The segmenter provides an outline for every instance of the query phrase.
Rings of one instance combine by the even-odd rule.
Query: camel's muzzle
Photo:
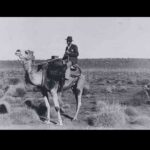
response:
[[[16,54],[17,56],[21,54],[21,52],[22,51],[18,50],[15,52],[15,56]]]

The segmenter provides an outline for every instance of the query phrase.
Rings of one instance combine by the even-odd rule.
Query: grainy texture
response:
[[[52,107],[51,112],[52,124],[48,125],[43,123],[42,119],[45,117],[46,110],[44,106],[44,101],[39,91],[34,87],[30,85],[24,85],[24,73],[17,62],[2,62],[0,65],[1,66],[0,75],[1,82],[0,83],[0,101],[4,102],[5,100],[9,105],[9,110],[7,114],[0,114],[0,128],[3,129],[9,128],[18,129],[88,129],[119,128],[135,129],[138,128],[150,128],[150,109],[148,101],[149,100],[144,91],[143,86],[150,82],[150,71],[147,64],[149,64],[149,60],[118,60],[104,59],[102,60],[81,60],[80,64],[83,69],[83,73],[86,75],[86,79],[88,84],[87,86],[89,90],[88,92],[86,91],[82,98],[82,104],[81,109],[79,113],[78,121],[72,121],[72,117],[74,116],[76,107],[75,98],[74,98],[71,90],[64,92],[62,96],[63,101],[67,107],[64,107],[65,114],[62,114],[64,124],[65,125],[61,127],[56,125],[57,117],[55,110],[53,107],[53,102],[51,102]],[[118,111],[113,111],[117,109],[115,108],[119,108]],[[95,68],[91,67],[96,64]],[[122,63],[119,65],[122,67],[119,67],[118,63]],[[146,67],[143,69],[144,63]],[[125,64],[123,68],[121,64]],[[137,64],[141,64],[141,67],[139,66]],[[108,61],[110,63],[104,63]],[[20,117],[16,117],[19,115]]]

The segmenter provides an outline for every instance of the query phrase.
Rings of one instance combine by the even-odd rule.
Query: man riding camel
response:
[[[63,55],[63,60],[70,61],[71,63],[71,65],[67,67],[67,69],[65,74],[65,78],[67,81],[70,77],[70,69],[75,69],[76,67],[75,66],[77,65],[78,61],[79,52],[78,51],[78,47],[74,44],[72,44],[73,39],[72,38],[71,36],[68,36],[66,40],[67,41],[67,45],[64,56]]]

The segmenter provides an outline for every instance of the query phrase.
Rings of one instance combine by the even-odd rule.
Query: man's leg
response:
[[[65,74],[65,79],[69,80],[70,76],[70,67],[67,67]]]

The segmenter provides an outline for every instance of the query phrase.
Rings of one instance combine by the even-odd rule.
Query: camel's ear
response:
[[[28,54],[29,52],[29,50],[25,50],[25,53]]]

